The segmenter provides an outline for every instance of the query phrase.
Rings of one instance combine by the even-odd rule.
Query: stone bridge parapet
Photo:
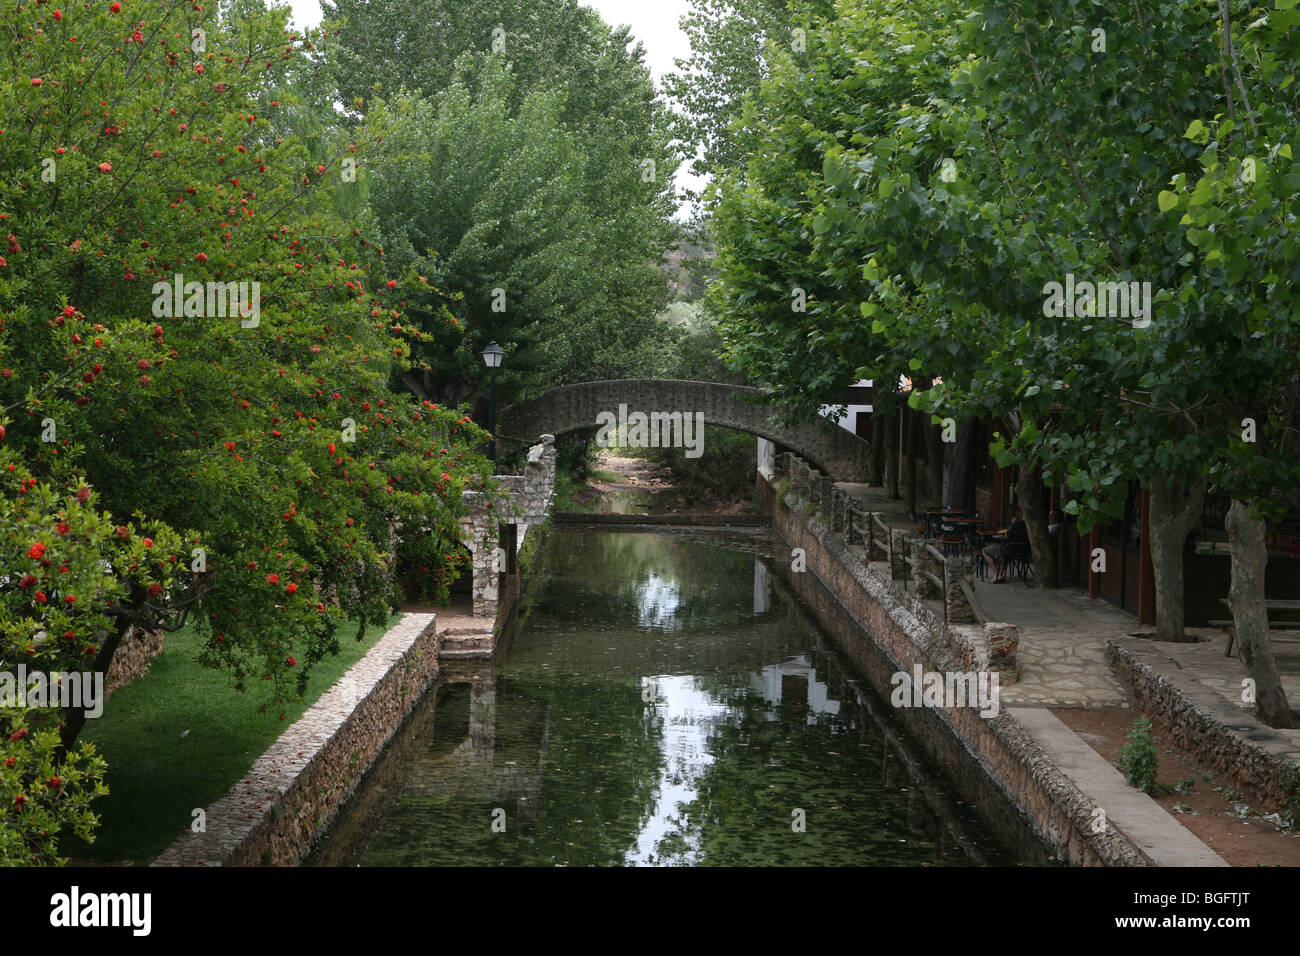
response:
[[[498,443],[533,443],[543,434],[557,435],[600,426],[602,413],[619,416],[621,406],[631,412],[700,414],[704,423],[749,433],[788,448],[842,481],[865,481],[871,448],[868,442],[827,420],[785,427],[778,426],[770,419],[783,408],[771,404],[767,390],[709,382],[651,379],[627,379],[583,383],[553,388],[537,398],[507,407],[501,414],[497,434]]]

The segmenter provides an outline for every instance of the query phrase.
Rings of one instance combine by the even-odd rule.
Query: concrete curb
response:
[[[1226,861],[1173,818],[1148,795],[1129,785],[1123,776],[1047,708],[1011,708],[1008,714],[1030,735],[1049,758],[1056,769],[1067,776],[1105,816],[1094,817],[1093,827],[1115,826],[1139,848],[1153,866],[1227,866]]]

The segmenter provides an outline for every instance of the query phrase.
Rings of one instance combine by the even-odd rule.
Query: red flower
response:
[[[62,17],[61,10],[56,9],[53,13],[53,18],[57,21],[61,21]]]
[[[289,666],[296,666],[297,662],[294,657],[291,656],[287,658],[287,662]]]
[[[107,173],[111,172],[112,168],[111,164],[107,162],[99,164],[99,170],[103,173]]]
[[[452,477],[447,473],[443,473],[440,478],[444,481],[449,481]]]
[[[11,756],[6,759],[5,764],[6,767],[13,767],[16,761],[15,757]]]
[[[151,596],[156,596],[162,592],[162,585],[156,582],[149,585],[148,592]]]
[[[291,594],[296,593],[298,587],[296,583],[291,583],[286,586],[287,593]]]
[[[119,538],[124,540],[129,537],[129,530],[124,526],[117,526],[115,529],[115,533]]]
[[[196,256],[196,260],[199,262],[206,262],[208,258],[205,253],[200,252]]]
[[[148,548],[152,548],[154,544],[153,540],[147,537],[143,539],[143,543],[144,547]]]
[[[15,802],[20,809],[24,806],[27,799],[24,794],[20,793],[15,796]]]
[[[43,80],[40,78],[31,78],[31,85],[34,87],[38,87],[43,84]]]
[[[33,559],[40,560],[43,556],[47,549],[43,543],[38,541],[31,546],[28,551],[27,556]]]
[[[86,504],[89,500],[91,496],[91,492],[89,488],[81,485],[78,489],[75,495],[77,501],[82,504]]]
[[[247,564],[250,570],[254,570],[258,567],[255,561],[251,561]]]
[[[225,443],[225,447],[227,451],[233,452],[235,448],[235,443],[229,441]]]
[[[266,582],[273,584],[278,584],[279,580],[279,575],[273,572],[266,575]]]
[[[147,359],[139,359],[137,362],[137,368],[141,370],[147,370],[150,366],[151,362]]]
[[[316,608],[318,612],[323,612],[325,609],[323,602],[317,602]]]
[[[66,595],[64,598],[64,602],[70,605],[75,604],[77,598],[73,595]]]
[[[111,13],[116,14],[121,11],[121,6],[119,2],[113,2],[109,8]]]
[[[25,575],[19,581],[20,588],[28,589],[34,586],[37,582],[36,577],[31,575]]]
[[[35,600],[39,603],[43,605],[47,602],[47,597],[43,591],[37,591],[34,596]]]
[[[28,734],[28,728],[20,728],[12,733],[9,739],[11,743],[21,740]]]
[[[65,522],[60,522],[57,527],[57,533],[60,535],[66,535],[69,530],[69,525]]]
[[[395,280],[389,280],[387,283],[387,288],[392,289],[396,288],[397,284]]]

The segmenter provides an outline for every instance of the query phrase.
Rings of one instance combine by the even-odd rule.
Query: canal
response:
[[[518,631],[497,661],[452,662],[383,755],[308,864],[313,865],[861,865],[958,866],[1038,862],[1034,848],[992,841],[980,811],[928,764],[892,721],[888,709],[824,635],[782,581],[781,542],[769,530],[614,532],[578,527],[551,534],[543,544],[524,595]]]

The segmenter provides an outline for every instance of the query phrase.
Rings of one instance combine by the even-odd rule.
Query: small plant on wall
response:
[[[1156,787],[1157,759],[1151,725],[1147,718],[1137,718],[1134,723],[1120,756],[1118,769],[1124,773],[1129,784],[1147,793],[1153,793]]]

